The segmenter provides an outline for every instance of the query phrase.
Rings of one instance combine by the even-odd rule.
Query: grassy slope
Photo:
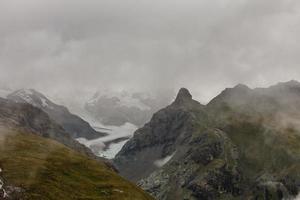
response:
[[[133,200],[153,199],[141,190],[132,184],[126,181],[110,170],[105,165],[90,159],[54,141],[20,131],[13,130],[7,131],[2,129],[0,135],[0,166],[3,170],[3,177],[7,185],[12,185],[21,187],[25,189],[26,199],[37,199],[41,200],[46,199],[99,199],[108,200],[112,199]]]

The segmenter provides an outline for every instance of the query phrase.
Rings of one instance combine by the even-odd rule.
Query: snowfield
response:
[[[100,98],[118,98],[118,105],[120,106],[124,106],[130,108],[130,107],[134,107],[138,108],[142,110],[151,110],[151,108],[147,105],[142,102],[141,101],[141,100],[135,97],[134,97],[132,93],[124,92],[119,93],[115,92],[116,93],[105,91],[101,91],[103,92],[97,92],[97,94],[91,99],[87,102],[87,104],[94,105],[98,102]],[[147,97],[149,96],[145,96],[145,98]]]
[[[91,127],[100,132],[106,133],[109,135],[92,140],[88,140],[85,138],[77,138],[76,140],[80,143],[91,149],[95,155],[100,157],[104,157],[108,159],[113,159],[117,153],[121,150],[124,145],[133,135],[133,133],[139,128],[135,125],[130,123],[126,123],[121,126],[108,126],[104,125],[100,122],[91,116],[84,108],[85,107],[81,105],[76,107],[76,109],[70,105],[70,110],[75,114],[79,116],[91,125]]]
[[[133,134],[137,128],[134,124],[127,123],[119,127],[117,126],[105,126],[101,124],[97,123],[95,126],[95,124],[91,124],[92,126],[95,130],[108,133],[108,135],[103,137],[98,138],[93,140],[88,140],[84,138],[78,138],[77,141],[91,149],[96,155],[100,157],[104,157],[108,159],[113,159],[117,153],[121,150],[124,145],[133,135]]]

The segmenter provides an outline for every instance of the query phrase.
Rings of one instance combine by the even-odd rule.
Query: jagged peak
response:
[[[199,108],[198,106],[203,106],[197,101],[192,99],[192,95],[190,94],[189,90],[185,88],[181,88],[179,91],[175,100],[172,104],[174,106],[179,107],[189,108],[194,108],[198,107]]]
[[[192,96],[189,91],[189,90],[185,88],[181,88],[179,91],[175,100],[175,103],[181,103],[192,100]]]

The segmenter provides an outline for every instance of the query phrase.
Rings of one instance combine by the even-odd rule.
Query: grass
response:
[[[1,129],[0,134],[0,166],[3,170],[3,175],[6,185],[11,185],[20,187],[25,190],[24,199],[37,200],[49,200],[62,199],[67,200],[71,199],[100,200],[110,200],[114,199],[131,200],[149,200],[153,198],[134,185],[123,179],[110,169],[104,164],[86,157],[68,148],[63,145],[52,140],[43,138],[32,134],[17,130],[5,130]]]

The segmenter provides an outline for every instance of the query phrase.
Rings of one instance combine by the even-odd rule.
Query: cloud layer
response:
[[[49,95],[69,95],[79,91],[93,91],[99,88],[115,89],[156,90],[160,88],[177,89],[182,86],[190,88],[195,97],[203,102],[207,101],[225,87],[229,87],[238,83],[245,83],[253,87],[264,86],[278,82],[293,79],[300,79],[300,2],[295,0],[188,0],[46,0],[1,0],[0,5],[0,79],[14,88],[27,87],[33,87]]]

